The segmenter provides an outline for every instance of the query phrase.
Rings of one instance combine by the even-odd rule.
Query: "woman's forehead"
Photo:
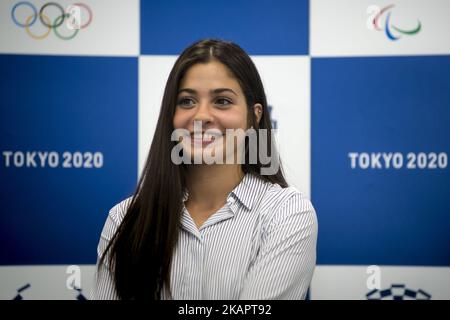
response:
[[[209,91],[213,89],[225,87],[230,87],[233,89],[240,89],[239,83],[229,69],[225,65],[221,63],[216,61],[212,61],[212,62],[196,64],[189,68],[185,75],[181,81],[180,85],[180,89],[186,87],[193,89],[206,89]]]

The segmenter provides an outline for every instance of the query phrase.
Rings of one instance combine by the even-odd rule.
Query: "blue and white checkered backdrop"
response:
[[[310,290],[310,299],[450,299],[450,179],[448,157],[450,150],[450,0],[218,0],[214,1],[84,0],[73,7],[72,1],[2,0],[0,4],[0,128],[1,132],[0,195],[0,299],[83,299],[91,287],[99,235],[109,209],[115,204],[132,194],[150,146],[168,73],[180,52],[195,40],[211,37],[235,41],[251,55],[263,79],[288,181],[312,199],[319,219],[318,263]],[[67,289],[75,271],[81,276],[80,291]]]

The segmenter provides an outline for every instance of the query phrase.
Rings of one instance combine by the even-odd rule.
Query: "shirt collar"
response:
[[[249,210],[252,210],[254,204],[258,196],[263,190],[264,185],[264,181],[258,177],[251,173],[246,173],[241,181],[230,193],[227,198],[227,203],[233,202],[235,198]],[[183,202],[187,201],[189,194],[186,188],[183,194]]]
[[[240,183],[233,189],[229,196],[231,195],[237,198],[239,202],[243,204],[248,210],[252,210],[253,207],[258,197],[263,190],[264,185],[264,181],[258,177],[251,173],[246,173],[244,177]]]

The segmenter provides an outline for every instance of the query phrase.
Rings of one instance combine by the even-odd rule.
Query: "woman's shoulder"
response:
[[[265,210],[267,217],[270,221],[287,218],[294,215],[299,215],[310,216],[310,218],[315,219],[316,213],[314,208],[309,198],[295,186],[281,187],[279,184],[269,183],[266,193],[264,197],[262,206],[269,210]]]
[[[124,217],[131,202],[133,197],[131,196],[127,198],[114,205],[110,210],[108,216],[109,214],[109,218],[113,220],[116,224],[120,224]]]
[[[308,197],[301,191],[297,187],[293,186],[283,187],[276,183],[267,183],[266,195],[265,196],[266,200],[273,204],[275,207],[284,205],[290,202],[298,202],[311,203]]]

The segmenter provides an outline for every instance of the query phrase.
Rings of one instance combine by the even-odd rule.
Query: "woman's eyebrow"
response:
[[[232,89],[228,88],[218,88],[210,91],[212,92],[210,93],[216,93],[214,94],[225,92],[230,92],[234,94],[236,97],[237,95]]]
[[[216,94],[226,92],[230,92],[237,96],[237,95],[232,89],[228,88],[219,88],[211,90],[210,89],[210,93]],[[179,90],[178,93],[185,92],[186,92],[190,94],[196,95],[197,93],[197,91],[193,89],[189,88],[183,88]]]

